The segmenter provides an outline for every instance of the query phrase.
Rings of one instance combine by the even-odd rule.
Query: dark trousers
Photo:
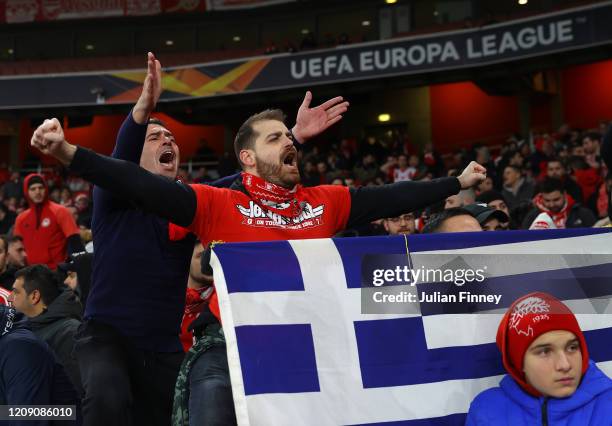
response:
[[[193,365],[189,373],[189,384],[190,388],[189,401],[189,426],[230,426],[236,424],[236,420],[225,345],[221,346],[213,346],[200,355]]]
[[[126,337],[122,336],[112,327],[89,319],[81,325],[75,337],[75,355],[78,362],[85,393],[82,409],[85,426],[128,426],[153,425],[166,426],[170,425],[175,383],[184,354],[180,352],[172,353],[165,353],[146,351],[135,348]]]

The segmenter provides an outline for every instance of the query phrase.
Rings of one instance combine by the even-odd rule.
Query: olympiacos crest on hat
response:
[[[532,322],[538,322],[545,319],[549,319],[548,315],[545,315],[550,312],[550,304],[541,298],[533,296],[527,298],[516,305],[510,316],[509,328],[520,335],[533,336],[534,332],[528,321],[522,321],[526,315],[535,314],[543,314],[543,315],[532,318]]]

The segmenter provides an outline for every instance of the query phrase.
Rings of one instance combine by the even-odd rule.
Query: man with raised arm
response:
[[[188,231],[171,225],[168,220],[138,209],[130,197],[122,197],[98,186],[94,190],[94,211],[92,223],[95,250],[91,287],[88,295],[83,324],[76,335],[75,350],[86,394],[83,408],[85,425],[169,425],[175,383],[184,354],[179,339],[190,261],[195,239]],[[112,157],[129,162],[136,169],[149,172],[170,185],[176,180],[180,153],[171,130],[160,121],[150,117],[162,92],[161,64],[149,53],[146,76],[141,95],[120,129]],[[308,93],[299,113],[294,131],[303,141],[321,132],[340,119],[339,115],[346,110],[347,104],[338,97],[319,107],[309,108],[310,95]]]
[[[73,171],[143,210],[160,216],[195,233],[204,244],[213,241],[237,242],[318,238],[328,238],[345,228],[423,208],[484,180],[486,169],[473,161],[459,177],[448,177],[425,182],[406,181],[378,187],[367,187],[354,190],[340,186],[320,186],[305,188],[301,186],[293,138],[298,132],[292,132],[285,126],[283,113],[278,110],[266,110],[249,118],[240,128],[234,142],[235,152],[243,171],[231,188],[216,188],[204,185],[188,185],[153,174],[132,163],[106,157],[73,145],[66,141],[60,123],[55,119],[47,120],[34,132],[31,143],[45,154],[52,155]],[[220,399],[231,405],[231,388],[219,386],[214,392],[224,393]],[[228,409],[222,414],[229,417],[212,419],[210,424],[227,424],[234,411]],[[216,318],[220,318],[216,296],[212,296],[210,308]],[[226,361],[224,347],[220,358],[215,354],[216,362]],[[216,337],[217,346],[222,346],[219,332]],[[339,106],[331,106],[330,111],[337,112]]]

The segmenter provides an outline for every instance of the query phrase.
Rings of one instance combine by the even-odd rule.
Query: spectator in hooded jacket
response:
[[[51,348],[62,365],[78,393],[82,395],[82,388],[79,370],[76,360],[72,355],[74,343],[74,336],[80,323],[82,307],[71,290],[62,291],[59,287],[60,283],[54,272],[44,265],[32,265],[17,271],[15,281],[10,299],[15,309],[27,317],[29,326],[36,336],[47,343]]]
[[[531,293],[516,300],[510,307],[500,322],[496,341],[502,355],[503,364],[508,374],[501,381],[499,386],[480,393],[471,404],[466,422],[467,426],[513,426],[542,425],[557,426],[610,425],[612,417],[612,380],[603,373],[589,357],[586,341],[574,314],[560,301],[547,293]]]
[[[80,238],[79,229],[69,211],[64,207],[48,199],[48,189],[44,178],[38,174],[29,174],[24,181],[24,192],[30,207],[17,216],[14,229],[14,234],[23,237],[25,248],[28,254],[28,259],[31,264],[44,264],[55,270],[58,264],[64,261],[69,254],[84,250]]]
[[[548,214],[551,218],[556,228],[565,228],[592,227],[596,221],[594,214],[588,209],[573,200],[573,198],[567,194],[562,183],[559,179],[547,178],[539,186],[540,191],[533,200],[534,208],[528,213],[523,222],[523,228],[528,229],[539,214],[544,213]]]
[[[47,344],[37,338],[28,328],[25,322],[19,320],[19,315],[14,309],[0,304],[0,367],[0,405],[78,405],[77,396],[61,365],[59,365]],[[26,425],[46,426],[57,425],[67,426],[76,424],[75,421],[32,420],[25,422],[7,422],[9,426]]]

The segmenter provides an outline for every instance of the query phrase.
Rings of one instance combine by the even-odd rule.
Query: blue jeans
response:
[[[230,426],[236,424],[236,420],[225,345],[221,346],[213,346],[200,355],[193,365],[189,373],[189,384],[190,388],[189,401],[189,426]]]

